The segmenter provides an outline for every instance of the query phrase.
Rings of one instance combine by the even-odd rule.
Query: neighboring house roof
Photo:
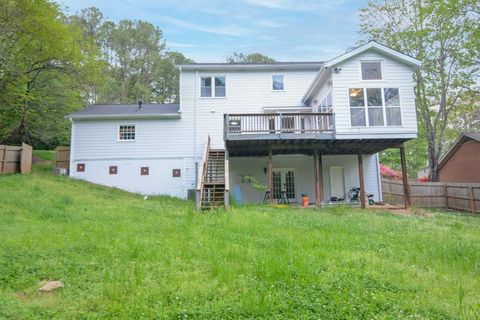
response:
[[[460,147],[461,145],[470,140],[480,141],[480,132],[471,132],[469,133],[462,133],[458,139],[456,141],[450,148],[446,154],[440,159],[438,167],[440,170],[455,153]]]
[[[313,92],[315,94],[317,89],[323,84],[324,80],[328,78],[327,76],[331,69],[331,68],[340,63],[364,52],[368,50],[371,50],[379,52],[389,57],[409,65],[414,68],[417,68],[421,66],[421,61],[415,58],[381,44],[375,41],[371,41],[363,45],[357,47],[324,63],[323,67],[317,74],[309,88],[303,98],[304,103],[311,97]]]
[[[206,70],[312,70],[310,69],[317,70],[323,66],[324,62],[320,61],[314,61],[310,62],[286,62],[264,63],[203,63],[181,64],[176,66],[182,70],[197,70],[201,71]]]
[[[69,114],[66,118],[75,119],[103,119],[132,118],[155,118],[176,119],[181,117],[179,104],[142,104],[140,108],[138,104],[111,104],[105,105],[95,104],[73,113]]]

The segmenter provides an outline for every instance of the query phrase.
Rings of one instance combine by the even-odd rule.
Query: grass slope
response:
[[[195,212],[193,204],[165,197],[150,198],[145,201],[139,196],[62,177],[52,177],[36,173],[30,176],[15,175],[0,177],[0,318],[133,318],[213,319],[217,318],[322,319],[356,318],[419,319],[480,318],[480,219],[472,216],[436,213],[429,216],[403,216],[342,208],[316,210],[282,209],[255,206],[202,214]],[[52,294],[36,293],[41,280],[62,280],[65,287]]]

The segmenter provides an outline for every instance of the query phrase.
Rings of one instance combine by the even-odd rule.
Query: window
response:
[[[218,76],[212,77],[201,77],[201,81],[200,96],[203,97],[226,97],[226,80],[225,76]]]
[[[361,62],[361,66],[362,80],[381,80],[382,78],[381,66],[381,62]]]
[[[368,120],[369,126],[383,126],[384,124],[383,112],[382,95],[381,88],[366,88],[367,95],[368,115]]]
[[[211,97],[212,95],[212,78],[210,77],[201,77],[201,97]]]
[[[223,76],[221,77],[215,77],[215,97],[225,97],[226,95],[226,90],[225,77]]]
[[[149,175],[149,167],[141,167],[140,173],[142,176],[147,175]]]
[[[366,126],[365,107],[364,91],[363,88],[350,88],[349,91],[350,110],[351,116],[351,126]]]
[[[333,108],[332,93],[330,89],[325,96],[322,98],[319,107],[319,111],[323,113],[329,113],[333,112]]]
[[[277,91],[283,91],[284,89],[284,76],[282,75],[273,75],[272,78],[272,90]]]
[[[351,126],[368,126],[372,127],[377,126],[402,126],[399,88],[349,88],[349,97],[351,120]]]
[[[119,140],[122,141],[134,141],[135,139],[135,125],[120,125],[119,130]]]
[[[402,124],[401,118],[400,101],[399,88],[384,88],[384,95],[386,111],[386,118],[388,126],[401,126]]]

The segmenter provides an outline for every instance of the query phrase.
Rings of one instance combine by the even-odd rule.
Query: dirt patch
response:
[[[433,216],[432,212],[421,208],[412,208],[407,210],[403,207],[396,206],[385,204],[387,205],[384,205],[372,206],[368,208],[371,209],[379,211],[386,211],[395,214],[406,216],[412,216],[414,215],[427,217],[431,217]]]

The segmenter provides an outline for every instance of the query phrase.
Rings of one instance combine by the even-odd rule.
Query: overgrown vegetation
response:
[[[228,318],[303,319],[385,318],[396,319],[419,318],[442,319],[455,318],[472,319],[480,317],[480,264],[480,221],[478,217],[449,213],[434,212],[419,216],[405,216],[340,207],[317,210],[271,208],[264,206],[247,206],[231,210],[199,213],[194,210],[194,204],[166,197],[153,197],[146,200],[139,196],[67,178],[42,175],[43,170],[35,169],[36,174],[29,176],[0,176],[0,318],[173,318],[224,319]],[[41,280],[62,280],[65,287],[51,294],[36,293]]]

